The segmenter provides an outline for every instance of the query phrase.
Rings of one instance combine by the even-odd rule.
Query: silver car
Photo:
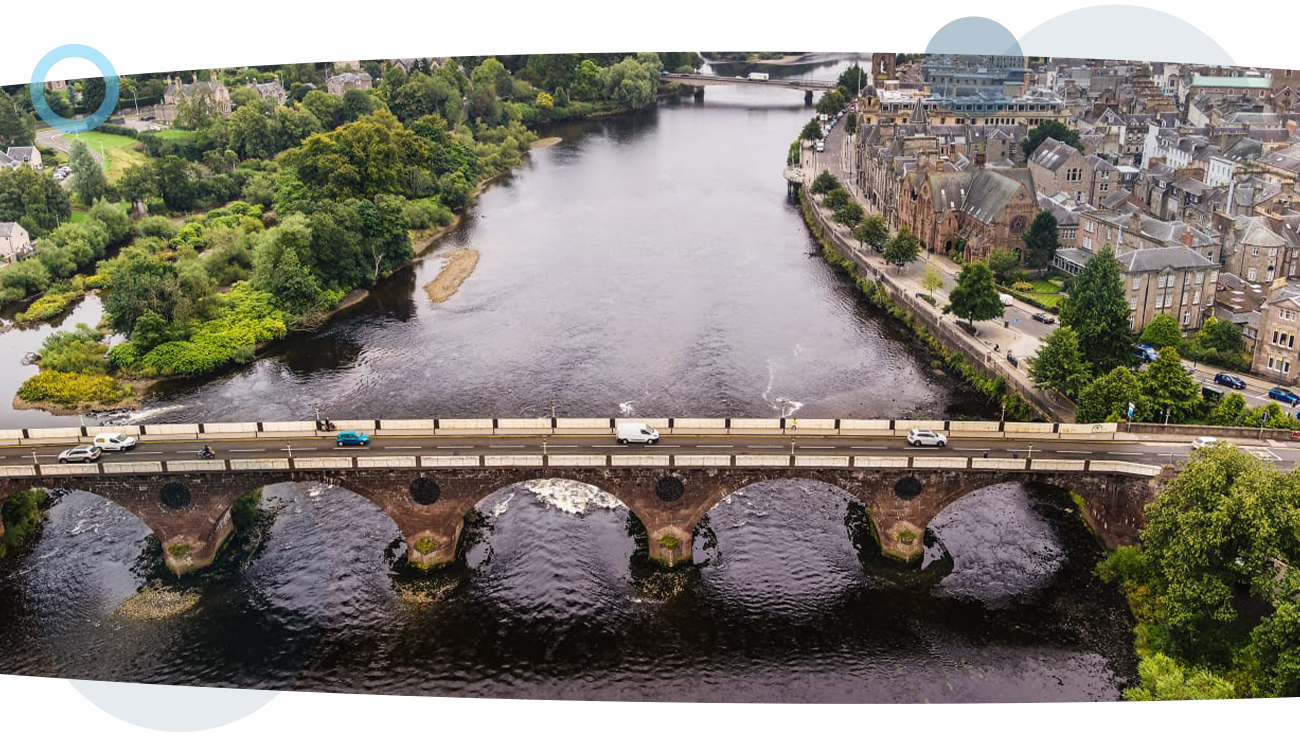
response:
[[[102,453],[102,449],[96,445],[82,445],[66,450],[59,454],[58,459],[59,463],[86,462],[93,462],[99,459]]]

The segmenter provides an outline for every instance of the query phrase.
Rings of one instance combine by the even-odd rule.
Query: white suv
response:
[[[923,429],[911,429],[908,434],[908,442],[913,446],[929,445],[941,447],[946,446],[947,440],[943,434]]]

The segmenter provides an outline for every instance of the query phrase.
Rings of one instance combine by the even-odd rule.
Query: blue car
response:
[[[1220,372],[1215,375],[1214,380],[1217,384],[1240,390],[1246,388],[1246,382],[1239,377],[1226,373]]]
[[[352,430],[338,432],[336,436],[336,446],[347,446],[351,445],[362,446],[368,445],[369,438],[367,434]]]
[[[1148,345],[1139,345],[1135,350],[1135,355],[1145,362],[1153,362],[1158,358],[1158,354],[1155,349]]]
[[[1300,397],[1290,390],[1279,386],[1270,389],[1268,393],[1269,397],[1278,401],[1294,405],[1300,401]]]

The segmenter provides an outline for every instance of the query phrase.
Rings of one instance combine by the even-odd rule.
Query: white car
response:
[[[121,451],[133,449],[137,444],[136,438],[119,432],[114,433],[101,433],[94,437],[94,444],[106,451]]]
[[[1194,439],[1191,444],[1192,449],[1197,450],[1206,446],[1216,443],[1219,439],[1209,436],[1202,436]]]
[[[58,463],[63,464],[74,462],[93,462],[100,458],[101,450],[98,446],[90,445],[81,445],[61,452],[58,457]]]
[[[945,435],[924,429],[911,429],[908,434],[907,438],[909,443],[914,446],[928,445],[942,447],[946,446],[947,440]]]

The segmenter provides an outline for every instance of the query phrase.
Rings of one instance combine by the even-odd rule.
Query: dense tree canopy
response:
[[[1108,245],[1088,261],[1073,283],[1069,297],[1061,304],[1060,317],[1063,325],[1072,327],[1078,334],[1085,359],[1094,375],[1104,374],[1118,366],[1132,366],[1135,360],[1133,336],[1130,320],[1130,314],[1123,286],[1121,265]]]
[[[1004,309],[994,282],[991,270],[985,262],[980,261],[965,265],[959,275],[957,283],[950,294],[951,309],[957,316],[967,320],[968,324],[978,321],[993,319],[1002,315]]]

